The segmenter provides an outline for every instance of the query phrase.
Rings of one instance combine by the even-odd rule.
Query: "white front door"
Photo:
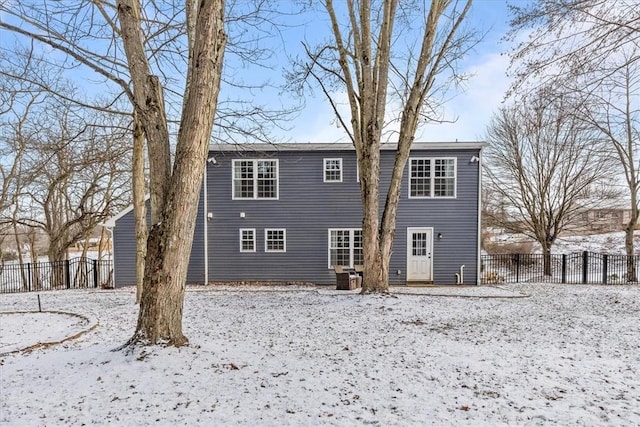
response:
[[[432,262],[433,240],[433,228],[427,227],[409,227],[407,230],[407,281],[414,281],[429,282],[433,280],[432,275]]]

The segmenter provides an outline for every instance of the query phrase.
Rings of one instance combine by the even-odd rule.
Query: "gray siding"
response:
[[[136,283],[135,274],[135,261],[136,257],[135,236],[135,227],[133,211],[131,211],[117,220],[116,225],[113,230],[113,238],[114,276],[116,287],[126,285],[133,285]]]
[[[116,225],[113,230],[114,248],[115,284],[118,286],[135,285],[135,261],[136,257],[135,242],[135,227],[133,211],[132,210],[115,221]],[[203,213],[201,208],[203,204],[203,193],[201,189],[193,243],[187,276],[187,283],[204,283],[204,252]],[[147,224],[150,228],[150,204],[147,200]]]
[[[207,211],[214,215],[208,222],[209,281],[308,281],[320,284],[335,284],[335,275],[328,265],[328,228],[361,228],[362,212],[354,151],[298,151],[258,153],[211,152],[218,163],[207,165],[209,195]],[[479,156],[479,149],[458,149],[454,150],[427,150],[412,152],[412,157],[457,157],[457,197],[453,199],[408,199],[408,172],[404,174],[392,257],[390,265],[390,280],[392,284],[406,284],[407,227],[433,227],[433,278],[435,284],[453,284],[460,265],[465,265],[465,284],[476,284],[478,239],[478,162],[470,162],[471,156]],[[232,200],[231,161],[243,157],[248,159],[279,158],[279,200]],[[117,284],[134,283],[133,267],[134,251],[132,212],[119,219],[114,233]],[[188,283],[201,283],[204,279],[203,253],[204,249],[203,223],[204,213],[199,209],[188,279]],[[286,253],[265,253],[265,229],[286,228]],[[323,158],[343,158],[343,181],[339,183],[323,183]],[[240,253],[239,231],[242,227],[256,229],[256,253]],[[394,151],[383,151],[381,166],[382,190],[386,193],[394,158]],[[438,232],[443,235],[442,241],[437,239]]]

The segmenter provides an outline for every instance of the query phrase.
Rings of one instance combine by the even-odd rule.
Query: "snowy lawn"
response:
[[[0,425],[17,426],[40,425],[362,425],[640,425],[640,286],[511,285],[502,289],[482,287],[443,291],[443,287],[419,291],[401,289],[392,297],[368,296],[307,288],[188,288],[186,297],[184,326],[191,343],[187,348],[143,348],[130,353],[112,351],[131,335],[137,314],[132,289],[109,291],[62,291],[41,293],[42,309],[81,314],[86,321],[63,314],[0,314],[0,353],[50,340],[58,340],[98,321],[98,326],[80,337],[58,344],[0,356]],[[0,312],[37,310],[36,294],[0,294]],[[506,298],[526,294],[530,298]]]

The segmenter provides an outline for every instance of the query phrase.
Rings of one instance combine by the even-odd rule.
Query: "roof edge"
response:
[[[134,209],[134,205],[131,204],[118,213],[108,218],[104,221],[98,224],[99,225],[109,228],[114,228],[116,225],[116,221],[118,220]],[[145,202],[151,197],[147,194],[144,198]]]
[[[341,151],[354,150],[353,143],[279,143],[275,144],[261,143],[249,143],[245,144],[211,144],[208,151],[217,152],[267,152],[290,151]],[[489,144],[484,141],[457,141],[453,142],[414,142],[411,148],[413,150],[464,149],[481,149]],[[381,143],[381,150],[395,150],[397,147],[397,143]]]

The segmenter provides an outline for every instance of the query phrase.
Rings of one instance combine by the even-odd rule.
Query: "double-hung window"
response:
[[[342,182],[342,158],[323,158],[324,170],[324,182]]]
[[[265,252],[286,252],[286,229],[265,229]]]
[[[240,247],[240,252],[256,252],[256,229],[239,229]]]
[[[409,198],[456,198],[456,158],[410,158],[410,175]]]
[[[364,263],[363,258],[362,229],[329,229],[328,251],[329,269],[337,265],[349,267],[353,267]]]
[[[268,160],[246,160],[232,160],[233,174],[233,187],[232,188],[233,192],[232,199],[278,199],[279,178],[278,159]]]

